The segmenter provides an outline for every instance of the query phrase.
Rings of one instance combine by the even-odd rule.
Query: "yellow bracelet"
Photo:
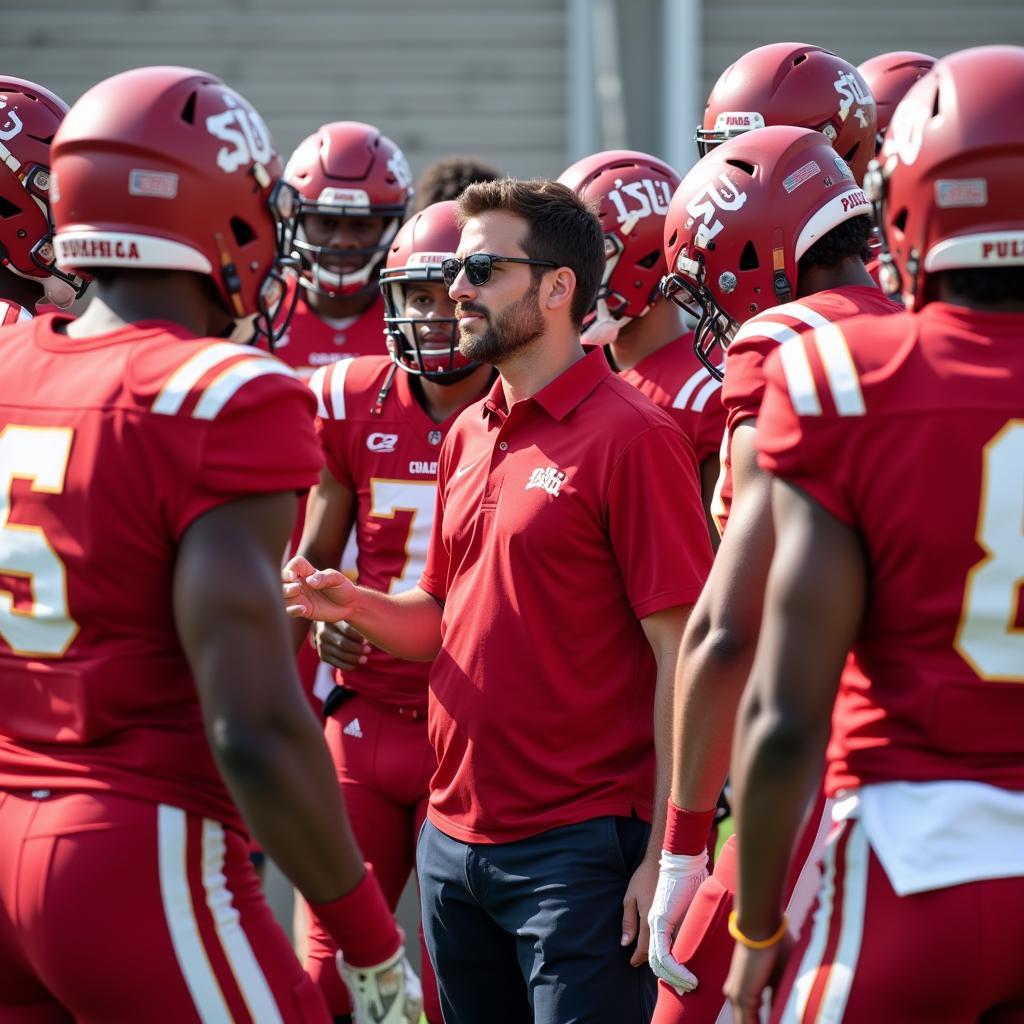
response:
[[[763,940],[754,940],[745,935],[737,925],[737,913],[734,909],[730,913],[728,921],[728,930],[730,935],[742,945],[752,950],[762,950],[778,944],[786,934],[788,926],[788,919],[784,914],[782,920],[777,930],[770,936]]]

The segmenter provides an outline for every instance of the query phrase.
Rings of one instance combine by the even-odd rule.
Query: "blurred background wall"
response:
[[[883,50],[910,48],[938,55],[986,42],[1024,43],[1024,4],[1019,0],[685,0],[265,0],[39,0],[30,6],[4,0],[1,6],[0,67],[6,73],[41,81],[72,102],[94,82],[120,70],[146,64],[173,63],[195,66],[220,75],[250,99],[264,115],[284,155],[303,137],[329,119],[359,119],[376,124],[404,148],[416,173],[435,157],[454,152],[478,153],[517,175],[556,175],[573,159],[597,149],[624,146],[652,151],[685,170],[696,156],[691,137],[707,94],[721,70],[744,51],[768,41],[795,40],[827,46],[856,64]]]

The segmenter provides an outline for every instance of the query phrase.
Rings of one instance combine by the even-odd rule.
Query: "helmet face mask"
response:
[[[385,322],[389,351],[394,364],[405,372],[442,385],[453,384],[471,375],[481,364],[467,359],[458,349],[458,319],[454,316],[437,315],[437,305],[449,305],[455,313],[442,274],[441,262],[458,248],[461,231],[456,221],[454,201],[443,201],[424,208],[403,225],[392,243],[380,280],[385,306]],[[416,292],[418,287],[433,307],[427,315],[410,315],[408,299]]]
[[[722,380],[724,376],[721,366],[721,359],[716,357],[714,348],[719,347],[724,354],[738,325],[720,306],[711,290],[705,285],[706,265],[703,257],[699,252],[693,260],[682,254],[678,257],[676,271],[668,274],[662,279],[661,290],[664,297],[679,306],[685,313],[696,321],[694,329],[694,352],[715,379]]]
[[[413,194],[411,172],[403,152],[373,126],[357,122],[331,122],[299,144],[285,168],[285,178],[299,191],[300,203],[296,248],[301,258],[300,280],[304,288],[332,299],[357,294],[374,286],[386,255],[401,226]],[[363,221],[379,218],[383,223],[372,239],[357,237],[357,244],[341,247],[329,245],[330,235],[311,224],[314,217]],[[332,264],[353,264],[350,269],[333,269]],[[358,237],[360,224],[351,232]]]
[[[585,340],[603,343],[614,339],[623,327],[646,314],[659,295],[660,282],[665,270],[662,247],[664,218],[680,178],[673,168],[652,155],[632,150],[608,150],[579,160],[564,171],[558,180],[595,207],[603,231],[606,262],[601,284],[589,316]]]

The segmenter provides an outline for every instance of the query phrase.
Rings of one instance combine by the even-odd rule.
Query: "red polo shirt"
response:
[[[602,815],[638,815],[650,821],[654,780],[652,712],[656,665],[639,620],[651,614],[695,602],[710,567],[711,555],[692,448],[668,416],[610,370],[602,351],[596,349],[531,398],[506,408],[500,379],[487,398],[464,411],[450,430],[439,459],[437,513],[421,587],[444,602],[442,647],[431,670],[428,729],[440,763],[431,785],[429,818],[444,833],[466,842],[507,842]]]

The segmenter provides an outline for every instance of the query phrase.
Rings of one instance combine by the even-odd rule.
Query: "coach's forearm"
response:
[[[441,630],[442,608],[436,599],[418,587],[397,595],[391,595],[363,587],[357,587],[354,607],[346,617],[370,642],[398,658],[414,661],[431,661],[441,647]]]

